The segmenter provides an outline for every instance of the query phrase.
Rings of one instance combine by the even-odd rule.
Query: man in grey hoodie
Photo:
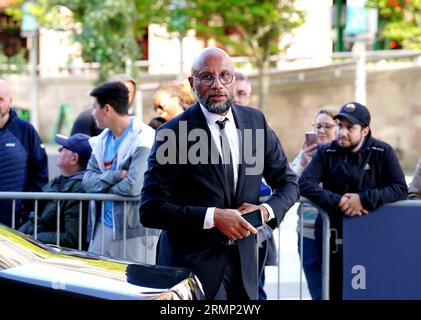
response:
[[[147,167],[147,161],[154,138],[154,130],[135,117],[128,114],[128,89],[122,82],[109,82],[94,89],[90,94],[95,99],[92,113],[99,128],[106,128],[100,135],[89,139],[93,150],[82,184],[86,192],[93,193],[106,193],[129,197],[139,197],[143,184],[143,177]],[[143,263],[154,263],[157,238],[159,234],[158,230],[147,230],[141,225],[138,212],[139,206],[139,200],[126,204],[126,215],[124,215],[124,202],[104,201],[103,220],[100,205],[92,200],[88,222],[88,235],[90,242],[89,251],[109,256],[118,259],[123,259]]]

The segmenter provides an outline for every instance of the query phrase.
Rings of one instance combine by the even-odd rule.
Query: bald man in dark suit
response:
[[[284,215],[299,197],[296,177],[290,168],[278,139],[269,127],[263,114],[257,109],[234,105],[235,72],[230,58],[223,50],[216,48],[206,48],[195,59],[189,81],[198,102],[181,114],[158,129],[150,158],[141,197],[140,218],[144,226],[162,229],[159,248],[158,263],[162,265],[191,268],[203,285],[206,298],[220,300],[240,300],[257,299],[258,272],[257,261],[256,229],[241,216],[246,213],[260,209],[263,222],[274,228],[279,225]],[[259,192],[263,176],[274,191],[266,202],[259,205]]]

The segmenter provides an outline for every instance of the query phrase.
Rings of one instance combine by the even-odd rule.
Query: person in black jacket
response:
[[[337,237],[342,240],[342,221],[344,216],[351,217],[356,217],[367,214],[385,203],[406,199],[408,191],[404,175],[396,154],[392,147],[386,143],[372,137],[370,126],[370,114],[367,108],[358,102],[352,102],[344,105],[340,110],[339,114],[334,117],[337,121],[337,137],[333,142],[319,146],[315,155],[300,177],[299,181],[300,193],[329,213],[331,228],[338,230]],[[330,257],[330,299],[342,299],[342,243],[332,237]],[[316,239],[320,245],[321,251],[321,231],[320,216],[316,222]],[[332,252],[338,247],[338,251]]]

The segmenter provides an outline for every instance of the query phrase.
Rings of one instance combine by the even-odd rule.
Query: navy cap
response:
[[[370,114],[367,108],[363,105],[359,103],[355,102],[351,102],[346,104],[342,107],[337,115],[332,118],[335,119],[339,119],[344,118],[354,125],[354,124],[358,124],[362,126],[369,127],[371,118]]]
[[[85,134],[77,133],[69,137],[59,134],[55,134],[55,139],[56,143],[78,154],[80,161],[80,163],[86,165],[90,158],[92,151],[91,144],[90,146],[89,140],[90,136]]]

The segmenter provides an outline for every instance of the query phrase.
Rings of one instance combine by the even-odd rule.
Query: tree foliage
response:
[[[215,39],[234,50],[236,54],[252,56],[258,61],[264,60],[267,55],[280,53],[279,42],[280,37],[290,32],[297,27],[303,22],[303,13],[295,8],[295,1],[267,0],[218,0],[214,1],[196,0],[191,2],[191,7],[179,10],[183,16],[183,12],[188,17],[191,25],[187,27],[196,29],[198,33],[206,35]]]
[[[260,82],[259,105],[264,108],[268,85],[266,77],[270,55],[279,54],[282,49],[279,44],[281,38],[303,23],[305,14],[297,8],[295,0],[187,0],[182,1],[172,0],[172,13],[167,24],[170,31],[184,32],[190,29],[196,30],[197,35],[215,39],[227,51],[232,55],[249,56],[260,71]]]
[[[27,72],[27,68],[25,57],[26,50],[25,49],[21,49],[18,53],[10,57],[9,57],[2,53],[0,53],[0,75],[5,74],[21,74]]]
[[[141,56],[141,49],[137,40],[141,38],[147,31],[147,27],[150,22],[162,22],[162,2],[158,0],[39,0],[30,7],[31,13],[36,16],[40,25],[54,29],[71,31],[75,41],[81,45],[83,60],[89,62],[97,62],[101,63],[100,76],[100,81],[106,79],[111,73],[124,72],[126,62],[138,60]],[[15,0],[13,5],[8,12],[12,14],[18,19],[22,17],[21,6],[23,0]]]
[[[421,0],[368,0],[368,6],[378,8],[380,19],[385,22],[382,32],[384,37],[390,38],[396,40],[401,44],[403,48],[414,49],[421,50]]]
[[[261,72],[261,89],[266,91],[264,83],[270,56],[279,53],[282,49],[279,44],[281,38],[303,23],[303,12],[297,9],[295,4],[296,0],[137,0],[39,0],[31,6],[31,12],[37,16],[41,25],[56,29],[71,30],[76,41],[81,44],[83,60],[101,63],[101,81],[111,73],[124,71],[126,61],[133,61],[139,58],[141,50],[137,40],[145,34],[149,23],[167,24],[168,31],[184,35],[190,30],[195,30],[196,36],[216,40],[217,44],[233,55],[245,55],[250,57]],[[20,6],[24,0],[15,0],[14,13],[15,17],[21,17]],[[262,91],[262,96],[267,95]]]
[[[101,63],[101,80],[103,80],[113,73],[125,71],[125,63],[140,59],[142,53],[138,41],[147,31],[148,24],[156,21],[160,22],[160,1],[147,0],[49,0],[49,6],[64,6],[72,11],[74,21],[78,23],[77,29],[73,29],[74,39],[81,44],[82,50],[82,56],[85,61],[94,61]],[[131,72],[135,72],[134,68]]]

